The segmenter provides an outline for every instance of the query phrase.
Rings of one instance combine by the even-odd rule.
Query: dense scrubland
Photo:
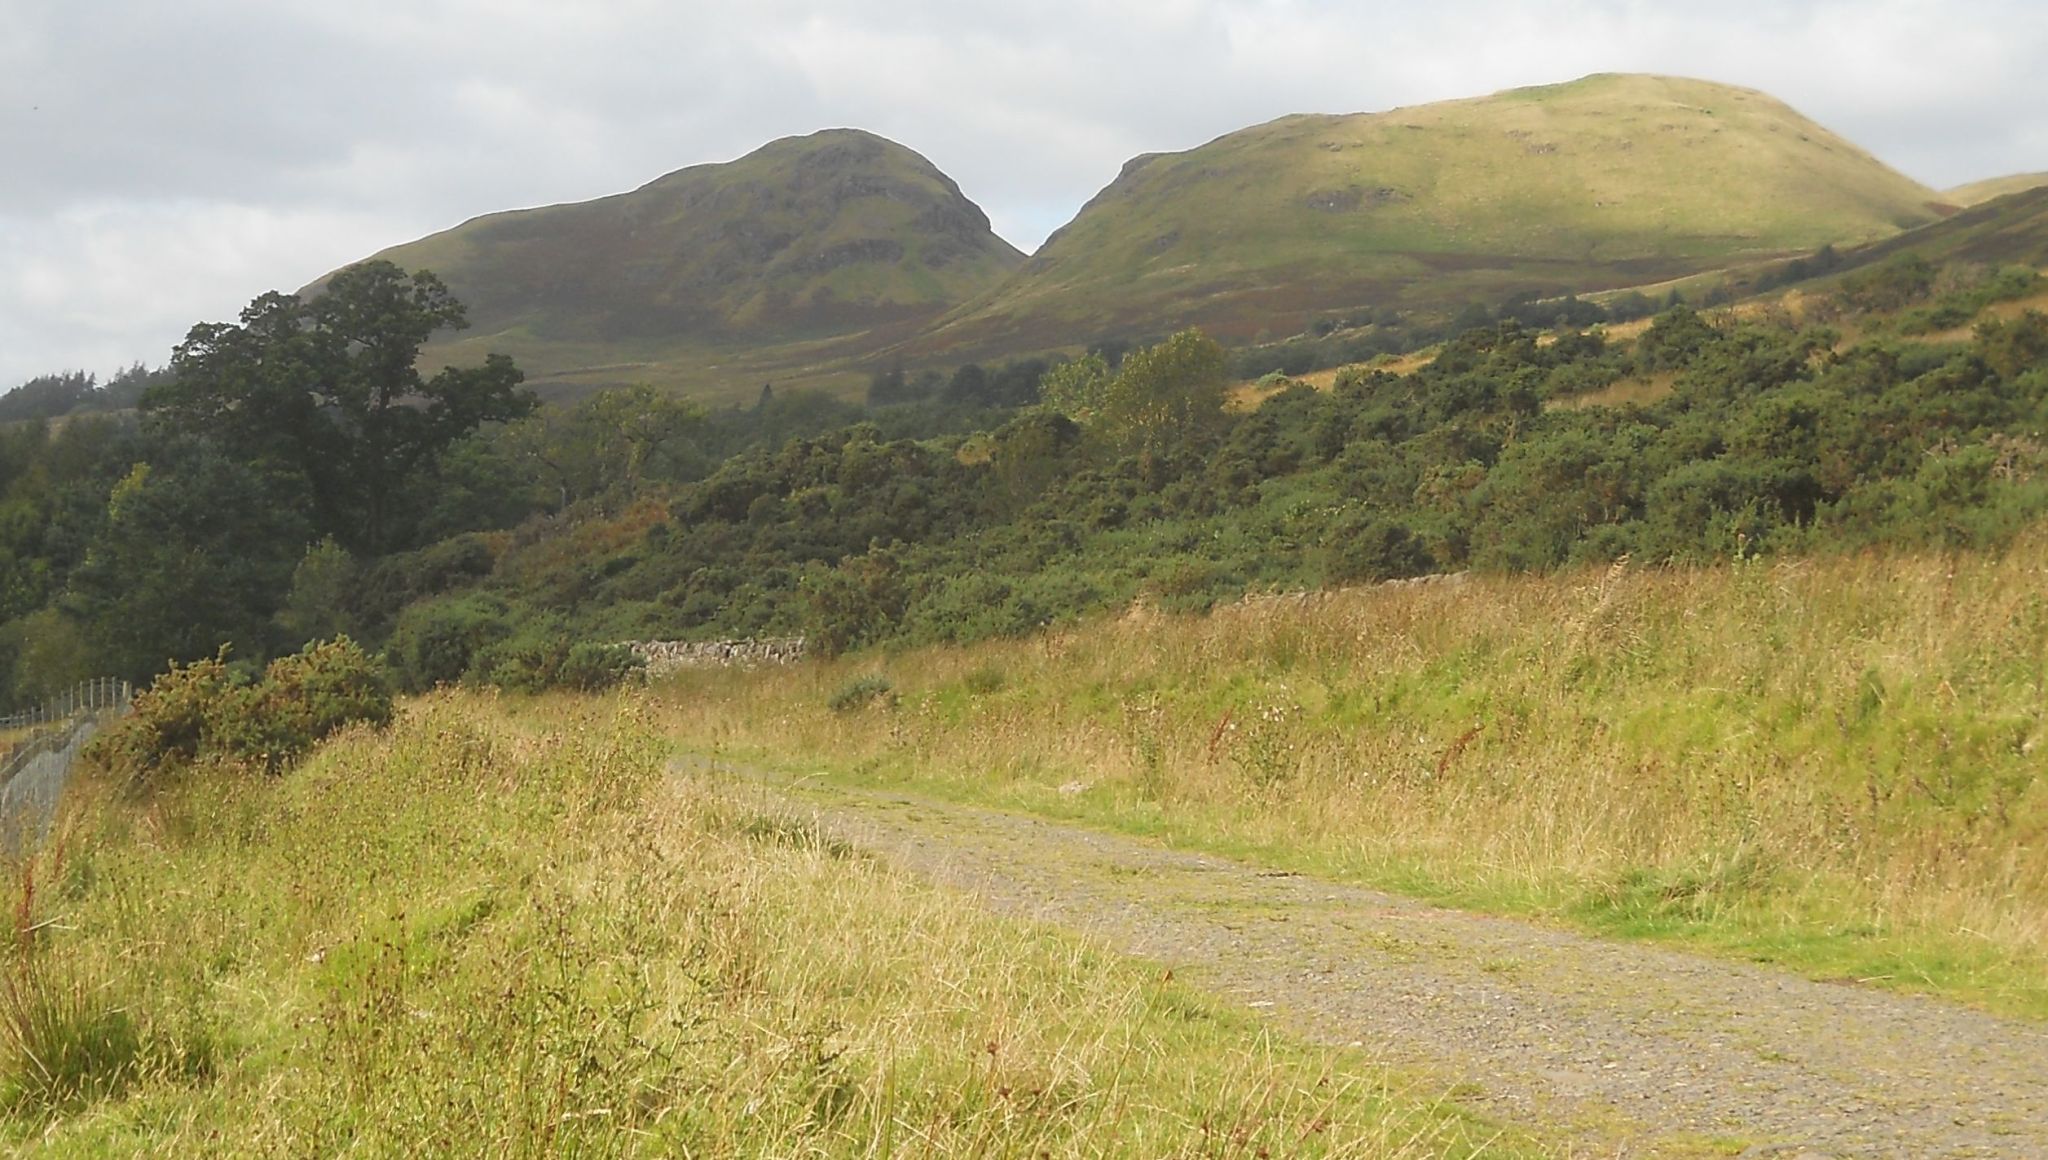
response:
[[[1325,375],[1322,389],[1278,375],[1240,389],[1235,373],[1259,362],[1190,331],[1150,345],[1115,344],[1073,359],[875,375],[869,406],[768,389],[750,406],[716,411],[643,387],[538,410],[504,359],[426,376],[394,356],[465,317],[438,279],[375,263],[332,280],[321,298],[265,295],[235,324],[198,326],[166,371],[123,377],[140,411],[100,413],[115,396],[83,380],[44,384],[72,413],[0,432],[0,698],[19,703],[98,674],[146,681],[167,662],[213,656],[224,643],[246,667],[343,633],[382,653],[407,689],[466,679],[517,689],[608,684],[629,667],[617,641],[806,635],[822,651],[1015,636],[1144,600],[1173,611],[1200,609],[1251,591],[1296,590],[1450,571],[1533,572],[1628,557],[1641,564],[1779,557],[1881,544],[1997,548],[2042,512],[2048,326],[2034,269],[1929,260],[1910,251],[1871,265],[1816,255],[1826,279],[1788,300],[1703,313],[1680,303],[1612,337],[1584,301],[1512,302],[1405,366],[1370,361]]]
[[[480,650],[547,616],[597,639],[805,635],[825,651],[1021,635],[1144,599],[1169,610],[1197,610],[1251,591],[1286,591],[1467,569],[1506,574],[1617,560],[1696,563],[1846,550],[1876,544],[1990,548],[2002,544],[2044,510],[2038,469],[2048,323],[2025,313],[1943,341],[1871,335],[1852,345],[1791,317],[1711,320],[1681,307],[1623,345],[1589,330],[1549,339],[1511,322],[1468,332],[1409,375],[1356,367],[1326,391],[1280,382],[1253,411],[1223,411],[1222,351],[1191,333],[1110,361],[1083,357],[1047,374],[1044,401],[983,433],[914,441],[860,424],[738,454],[661,503],[644,497],[570,526],[543,521],[500,541],[462,540],[384,566],[419,570],[463,544],[473,570],[392,617],[399,665],[417,640],[472,640]],[[2035,275],[2017,270],[1938,298],[1975,318],[1985,297],[2032,292]],[[1651,399],[1641,406],[1563,406],[1586,396],[1642,385]],[[445,678],[479,663],[449,650]]]

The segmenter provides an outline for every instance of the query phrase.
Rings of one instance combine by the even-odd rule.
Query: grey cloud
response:
[[[761,0],[749,5],[628,0],[362,0],[346,5],[308,0],[19,0],[0,35],[0,307],[0,385],[52,367],[161,358],[190,321],[228,316],[259,291],[298,285],[345,260],[491,210],[616,193],[688,164],[733,158],[774,137],[852,124],[900,139],[952,174],[1013,242],[1031,248],[1139,152],[1189,148],[1224,132],[1290,112],[1374,110],[1611,70],[1673,72],[1751,85],[1775,93],[1922,180],[1939,185],[2048,166],[2041,60],[2048,59],[2048,7],[2031,0],[1735,0],[1707,7],[1638,0],[1441,0],[1425,5],[1306,0],[1147,0],[966,6],[954,0]]]

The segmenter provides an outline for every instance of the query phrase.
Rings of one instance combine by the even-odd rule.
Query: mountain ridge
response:
[[[1371,113],[1289,115],[1220,136],[1189,151],[1135,157],[1007,282],[949,316],[926,345],[937,350],[1045,341],[1065,328],[1082,341],[1118,327],[1144,332],[1198,323],[1235,337],[1298,329],[1320,312],[1366,304],[1445,309],[1520,292],[1580,292],[1664,280],[1742,259],[1872,241],[1940,218],[1942,198],[1760,91],[1702,81],[1631,74],[1598,74],[1576,81]]]
[[[585,201],[489,214],[374,255],[406,267],[433,269],[468,306],[473,329],[435,347],[434,355],[453,362],[489,349],[509,352],[542,383],[603,385],[624,375],[660,380],[665,373],[693,374],[686,364],[746,363],[745,379],[839,344],[858,348],[901,336],[1003,279],[1025,257],[993,232],[986,214],[921,153],[861,129],[831,129],[773,141],[735,160],[689,166],[658,177],[628,192]]]
[[[1647,286],[1820,249],[1874,244],[1958,212],[1955,204],[1761,91],[1686,78],[1607,73],[1561,83],[1361,114],[1295,113],[1234,131],[1187,151],[1139,153],[1028,257],[995,234],[987,214],[921,153],[860,129],[834,129],[779,139],[733,161],[690,165],[608,198],[488,215],[377,255],[439,273],[470,306],[474,329],[433,349],[450,361],[503,349],[546,386],[569,390],[643,381],[736,401],[768,381],[808,383],[851,393],[881,364],[942,364],[1016,357],[1199,325],[1232,342],[1292,333],[1363,308],[1448,317],[1469,304]]]

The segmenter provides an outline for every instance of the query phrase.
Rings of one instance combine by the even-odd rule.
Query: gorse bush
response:
[[[537,639],[519,638],[491,646],[480,653],[470,673],[484,683],[516,692],[535,693],[556,688],[590,692],[614,687],[644,672],[645,661],[625,645],[574,641],[560,634]]]
[[[390,722],[393,710],[391,693],[376,665],[358,646],[345,637],[308,646],[302,652],[274,660],[258,683],[237,687],[230,696],[230,709],[217,717],[211,741],[221,752],[259,760],[271,769],[300,756],[311,746],[349,724],[362,721],[380,727]]]
[[[195,761],[219,729],[222,714],[229,709],[235,689],[223,648],[217,656],[182,666],[175,664],[134,699],[131,713],[96,739],[84,751],[85,758],[132,782],[138,782],[157,771],[180,768]]]
[[[616,686],[642,672],[645,663],[625,645],[579,639],[558,615],[525,611],[487,594],[471,594],[411,606],[401,615],[384,653],[386,663],[400,687],[409,692],[424,692],[437,686],[464,683],[494,686],[516,692],[534,693],[552,689],[595,691]]]
[[[249,763],[272,771],[300,756],[323,739],[352,723],[387,724],[393,715],[392,696],[379,665],[352,641],[343,636],[273,661],[257,681],[237,682],[228,665],[226,648],[213,658],[173,668],[136,697],[132,712],[87,747],[86,757],[128,784],[137,787],[162,774],[206,760]]]

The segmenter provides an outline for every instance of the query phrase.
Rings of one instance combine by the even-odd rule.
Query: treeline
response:
[[[168,370],[153,370],[140,363],[116,374],[103,385],[95,375],[81,371],[38,376],[0,396],[0,423],[57,419],[75,415],[113,412],[136,407],[149,387],[167,380]]]
[[[1326,393],[1291,384],[1246,413],[1223,405],[1237,358],[1195,332],[1068,361],[875,377],[868,405],[767,387],[751,405],[711,411],[644,387],[604,393],[573,407],[536,409],[502,359],[424,379],[411,368],[418,343],[462,314],[432,277],[371,266],[311,302],[266,295],[237,324],[199,327],[129,412],[0,427],[0,699],[19,702],[88,674],[146,677],[229,644],[246,667],[343,633],[378,651],[405,686],[474,678],[517,688],[603,683],[622,661],[609,641],[805,634],[824,649],[1014,634],[1140,599],[1190,609],[1253,591],[1354,583],[1466,568],[1524,570],[1611,559],[1712,560],[1873,544],[1996,545],[2048,507],[2048,322],[2037,315],[1981,322],[1967,342],[1933,343],[1886,335],[1842,350],[1836,335],[1766,312],[1750,322],[1671,307],[1633,344],[1610,344],[1597,329],[1539,330],[1512,318],[1465,331],[1412,375],[1352,368]],[[1912,312],[1963,294],[2011,296],[2013,279],[1944,283],[1941,275],[1903,301]],[[1633,379],[1663,395],[1630,407],[1562,405]]]

